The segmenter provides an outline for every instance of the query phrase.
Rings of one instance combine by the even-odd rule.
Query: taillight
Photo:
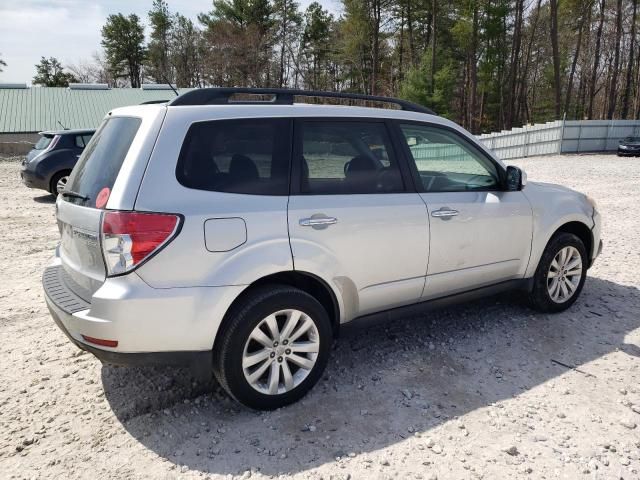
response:
[[[103,254],[109,277],[129,272],[145,260],[158,251],[173,239],[178,229],[181,220],[179,216],[170,214],[110,211],[105,211],[103,215],[101,232]]]

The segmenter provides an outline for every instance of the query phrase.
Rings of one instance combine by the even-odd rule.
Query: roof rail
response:
[[[168,106],[203,105],[239,104],[262,104],[269,103],[279,105],[293,105],[295,96],[330,98],[358,100],[393,104],[397,105],[403,110],[435,115],[434,111],[426,107],[404,100],[389,97],[366,95],[362,94],[306,90],[274,88],[207,88],[195,89],[178,96],[170,102]],[[270,101],[240,100],[229,100],[232,96],[238,94],[263,95],[273,97]]]

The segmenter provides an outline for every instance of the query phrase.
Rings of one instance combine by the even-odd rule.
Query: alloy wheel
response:
[[[56,190],[58,194],[65,190],[69,177],[68,175],[65,175],[58,180],[56,186]]]
[[[556,303],[564,303],[574,295],[577,290],[583,275],[582,258],[578,250],[572,246],[565,246],[556,255],[552,261],[547,276],[547,287],[550,298]]]
[[[251,387],[261,393],[269,395],[275,395],[288,392],[299,386],[309,374],[315,365],[320,349],[320,336],[315,322],[310,316],[299,310],[293,309],[286,309],[274,313],[261,320],[251,333],[245,344],[242,360],[242,367],[245,378]]]

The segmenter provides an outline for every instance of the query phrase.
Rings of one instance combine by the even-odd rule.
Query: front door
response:
[[[522,192],[504,191],[500,171],[502,167],[461,134],[450,128],[430,124],[400,123],[400,127],[414,171],[420,194],[427,206],[430,224],[430,253],[423,299],[434,298],[522,277],[528,264],[532,233],[532,208]]]
[[[429,239],[427,210],[418,193],[409,193],[405,187],[409,179],[406,171],[403,175],[389,139],[388,127],[384,121],[368,120],[298,120],[296,124],[296,145],[294,149],[294,162],[298,167],[289,201],[288,216],[290,237],[295,269],[321,275],[339,289],[344,300],[345,320],[361,315],[418,301],[421,297],[427,266]]]

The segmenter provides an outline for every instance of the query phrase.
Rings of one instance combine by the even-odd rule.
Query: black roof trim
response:
[[[359,100],[394,104],[399,106],[402,110],[435,115],[434,111],[426,107],[404,100],[389,97],[366,95],[362,94],[292,89],[268,88],[235,88],[205,88],[192,90],[181,95],[169,102],[168,106],[203,105],[244,104],[260,104],[293,105],[295,96],[332,98]],[[230,97],[236,94],[273,95],[273,101],[229,101]]]

